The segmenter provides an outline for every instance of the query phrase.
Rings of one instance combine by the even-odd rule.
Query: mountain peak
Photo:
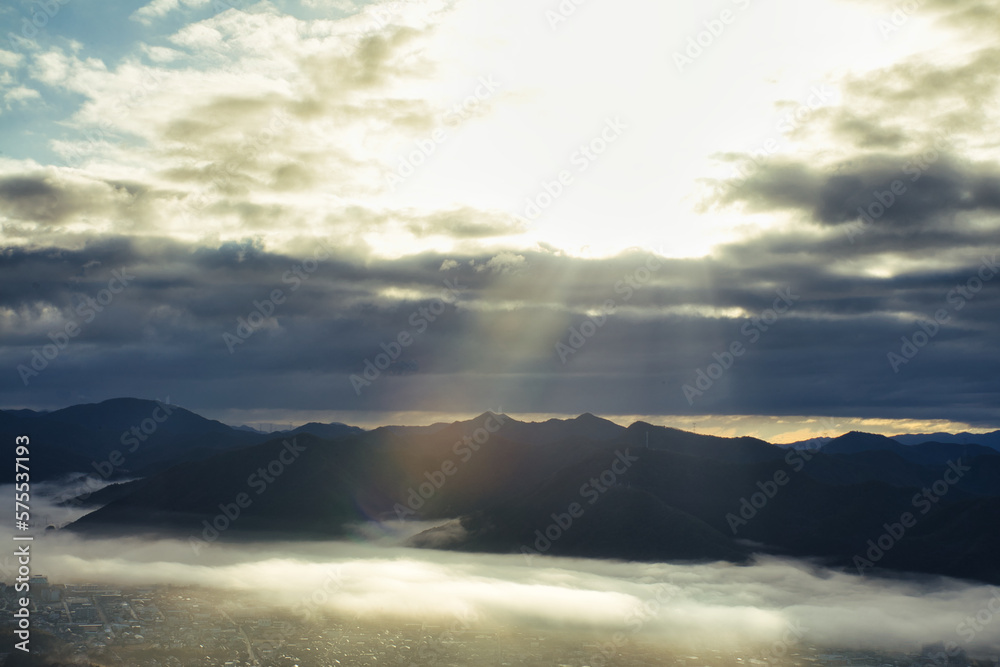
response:
[[[886,436],[858,431],[850,431],[832,440],[823,446],[822,450],[826,453],[833,454],[843,454],[877,450],[891,451],[899,453],[905,447],[898,442]]]
[[[835,440],[854,441],[887,442],[898,443],[890,437],[882,435],[860,431],[850,431],[834,439]]]
[[[488,419],[498,420],[505,423],[509,421],[517,421],[503,413],[497,413],[491,410],[488,410],[473,418],[468,423],[481,423]],[[461,421],[456,423],[462,423]]]
[[[615,424],[615,422],[602,417],[597,416],[590,412],[584,412],[573,420],[574,421],[584,424]]]

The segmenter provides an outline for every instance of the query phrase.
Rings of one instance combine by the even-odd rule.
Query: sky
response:
[[[169,0],[137,1],[15,0],[0,10],[0,406],[46,409],[122,396],[158,398],[231,423],[329,421],[418,423],[498,409],[513,415],[609,415],[625,422],[636,416],[697,430],[792,439],[860,426],[880,432],[1000,429],[999,277],[1000,169],[997,150],[1000,3],[978,1],[730,0],[702,3],[506,0],[384,2]]]

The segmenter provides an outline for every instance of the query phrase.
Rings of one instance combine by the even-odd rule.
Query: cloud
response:
[[[923,0],[912,9],[921,12],[929,12],[938,20],[949,26],[971,34],[989,35],[1000,20],[1000,14],[995,0],[989,0],[982,2],[975,0]],[[901,6],[893,0],[879,0],[883,14],[880,18],[891,26],[892,11],[899,11],[908,6]],[[912,15],[913,10],[901,12],[903,16]],[[866,6],[873,4],[865,2]]]
[[[702,17],[669,4],[583,7],[555,31],[530,2],[338,3],[335,10],[258,2],[242,11],[195,12],[205,2],[152,2],[120,21],[143,37],[104,51],[64,36],[53,20],[42,48],[2,57],[18,68],[4,85],[39,90],[45,118],[28,122],[18,101],[9,112],[35,144],[28,158],[0,158],[0,222],[7,245],[0,256],[0,401],[46,408],[123,394],[184,396],[197,409],[471,410],[500,405],[527,412],[806,414],[957,419],[996,426],[996,282],[977,293],[898,376],[885,356],[966,282],[997,243],[1000,172],[995,153],[998,51],[983,28],[991,19],[973,3],[925,2],[893,41],[879,42],[874,22],[892,3],[865,10],[842,2],[820,3],[823,32],[791,30],[801,6],[788,1],[782,24],[750,11],[682,77],[656,51],[663,42],[683,46]],[[14,370],[57,329],[79,320],[77,309],[121,266],[139,276],[29,388]],[[774,301],[775,290],[787,287],[803,298],[693,407],[680,391]],[[359,397],[348,380],[445,290],[444,279],[458,283],[460,296],[406,350],[409,373],[386,376]],[[805,97],[819,79],[838,93],[774,136],[781,148],[748,162],[755,134]],[[221,340],[277,288],[288,297],[232,355]],[[581,171],[578,159],[612,118],[626,119],[627,131]],[[638,288],[644,254],[616,254],[616,247],[661,246],[670,257]],[[907,189],[851,242],[847,234],[897,180]],[[584,347],[563,364],[554,346],[600,318]],[[306,278],[285,281],[287,273],[315,256],[318,240],[334,251]],[[387,180],[415,153],[421,163],[393,190]],[[528,223],[524,202],[553,197],[543,214]],[[695,211],[697,179],[719,187]],[[710,155],[747,176],[727,177],[710,165]],[[469,101],[475,108],[458,123],[447,122]],[[606,54],[592,49],[597,41],[618,45]],[[621,15],[642,17],[625,31]]]
[[[41,99],[41,95],[37,90],[23,86],[18,86],[7,90],[4,94],[4,99],[7,104],[7,108],[11,109],[11,103],[26,104],[32,100],[37,100]]]
[[[20,65],[24,57],[22,54],[1,49],[0,50],[0,65],[9,68],[14,68]]]
[[[141,7],[131,14],[130,18],[148,26],[152,24],[155,20],[163,18],[168,14],[180,8],[182,3],[181,0],[154,0],[148,4]],[[183,0],[183,6],[190,8],[198,8],[209,5],[213,0]]]
[[[418,237],[441,235],[458,239],[475,239],[519,234],[524,231],[523,222],[513,216],[500,212],[484,212],[465,207],[457,210],[437,212],[422,216],[407,225],[408,230]]]
[[[178,237],[238,240],[248,230],[259,230],[280,245],[283,240],[274,221],[326,220],[353,227],[356,234],[406,234],[425,248],[447,241],[470,242],[524,232],[522,223],[509,213],[463,205],[443,209],[379,204],[370,198],[387,191],[386,179],[410,137],[440,127],[452,98],[427,78],[438,66],[428,60],[428,41],[441,17],[439,2],[418,7],[396,7],[390,21],[373,22],[366,12],[341,20],[299,20],[264,4],[242,11],[225,11],[185,26],[168,38],[172,48],[143,45],[151,63],[136,53],[110,66],[73,48],[53,46],[31,57],[30,76],[49,90],[83,96],[83,104],[63,123],[73,131],[49,142],[64,164],[46,168],[45,182],[53,189],[15,207],[14,242],[26,243],[31,233],[43,232],[36,240],[59,238],[33,227],[73,222],[72,235],[102,235],[111,225],[121,232],[143,235],[153,228]],[[65,183],[81,180],[81,171],[91,183],[132,181],[151,207],[120,217],[98,200],[112,193],[91,192],[81,197],[67,194]],[[0,165],[0,179],[38,178],[28,161]],[[136,17],[161,16],[180,7],[181,3],[156,1],[137,11]],[[24,86],[7,91],[9,102],[32,94]],[[387,229],[365,228],[362,219],[381,219]],[[56,197],[56,189],[68,195],[67,203]],[[414,81],[426,94],[413,94]],[[205,3],[183,2],[188,8]]]
[[[479,265],[475,267],[478,272],[489,270],[495,273],[503,273],[501,274],[515,273],[523,269],[527,259],[522,255],[516,255],[507,251],[491,258],[484,264]]]
[[[774,160],[744,182],[732,183],[720,200],[725,203],[744,202],[751,210],[800,209],[821,225],[835,225],[856,221],[860,216],[858,209],[865,211],[874,203],[881,204],[882,213],[875,215],[881,225],[892,227],[954,227],[956,214],[966,212],[1000,212],[1000,174],[993,165],[959,165],[941,149],[932,147],[922,153],[898,156],[880,155],[867,157],[836,173],[820,172],[807,163]]]
[[[331,244],[329,237],[298,237],[295,254],[272,251],[263,241],[228,242],[211,247],[162,239],[93,239],[78,249],[8,249],[0,258],[0,364],[12,370],[0,378],[0,402],[47,408],[123,395],[180,396],[196,411],[266,408],[284,410],[440,410],[477,412],[500,405],[514,412],[574,413],[581,404],[600,414],[827,414],[852,417],[948,419],[990,426],[999,418],[995,404],[974,397],[989,392],[998,357],[991,325],[1000,314],[1000,298],[991,280],[958,311],[947,299],[948,291],[978,275],[989,234],[968,237],[965,247],[922,261],[892,265],[889,276],[861,275],[839,268],[853,261],[851,248],[882,243],[866,236],[853,247],[844,236],[818,245],[778,235],[727,246],[714,258],[674,260],[663,258],[641,286],[636,277],[649,258],[641,252],[594,260],[536,252],[485,254],[427,253],[400,259],[379,259]],[[384,377],[359,396],[348,379],[402,331],[416,337],[405,358],[421,371]],[[60,357],[26,389],[14,369],[71,321],[82,330]],[[687,402],[681,388],[734,342],[741,342],[749,349],[696,405]],[[949,315],[927,348],[897,375],[885,356],[942,307]],[[79,310],[122,268],[137,278],[91,321],[84,322]],[[278,289],[283,297],[257,331],[230,353],[223,339]],[[602,311],[610,298],[616,309],[565,365],[553,347]],[[755,324],[786,286],[798,298],[792,311],[765,329]],[[445,278],[458,288],[455,301],[420,328],[413,323],[446,292]]]
[[[997,589],[945,579],[885,580],[839,573],[792,560],[762,559],[753,565],[628,563],[549,558],[528,565],[521,556],[466,554],[344,543],[284,543],[212,544],[196,556],[184,541],[146,541],[124,538],[109,542],[79,539],[59,534],[50,536],[38,547],[35,564],[55,582],[106,583],[119,586],[192,585],[258,596],[261,604],[299,608],[320,586],[334,591],[320,602],[327,612],[378,621],[474,618],[478,629],[503,624],[610,636],[617,632],[670,649],[729,648],[759,650],[781,640],[793,626],[803,643],[834,648],[873,648],[914,651],[934,641],[953,642],[974,653],[995,652],[1000,644],[1000,626],[988,625],[971,637],[957,633],[965,620],[988,606]]]
[[[92,493],[109,485],[104,479],[94,476],[87,477],[82,473],[72,478],[53,482],[39,482],[31,485],[31,494],[32,498],[31,513],[33,525],[46,528],[50,526],[60,528],[80,518],[95,508],[84,509],[61,505],[62,502],[78,496],[82,493],[81,489]],[[11,485],[0,485],[0,491],[13,495],[16,487]],[[5,571],[1,576],[8,576]]]
[[[922,242],[914,232],[933,233],[939,248],[950,231],[953,237],[995,227],[1000,193],[1000,170],[983,138],[999,128],[995,102],[1000,91],[995,73],[1000,62],[1000,50],[977,35],[964,35],[967,48],[944,60],[928,58],[921,53],[904,53],[889,63],[839,74],[833,82],[842,99],[838,103],[812,109],[807,117],[785,132],[789,150],[760,153],[724,153],[716,157],[734,167],[737,175],[711,181],[716,187],[702,201],[702,211],[718,211],[730,206],[747,213],[778,214],[796,226],[809,222],[827,226],[856,222],[860,209],[878,203],[879,192],[887,202],[893,182],[905,195],[895,196],[869,232],[873,244],[885,240],[909,246]],[[957,8],[939,3],[926,3],[909,13],[900,31],[916,31],[918,20]],[[963,33],[972,29],[974,21],[954,23]],[[968,7],[955,13],[966,15]]]
[[[143,193],[141,185],[125,182],[102,182],[83,177],[69,177],[53,170],[18,176],[0,178],[0,199],[5,205],[4,217],[24,224],[28,227],[37,226],[43,228],[76,220],[84,216],[98,216],[116,219],[138,212],[135,207]]]

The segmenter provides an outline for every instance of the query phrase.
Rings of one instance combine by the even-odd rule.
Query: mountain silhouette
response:
[[[436,521],[439,525],[412,538],[413,546],[520,554],[530,559],[550,555],[637,560],[728,560],[742,563],[755,552],[807,557],[854,572],[904,570],[959,576],[997,583],[995,527],[1000,518],[1000,452],[959,442],[904,445],[886,437],[854,432],[834,439],[817,451],[779,447],[754,438],[721,438],[638,422],[626,428],[592,415],[530,423],[489,412],[472,419],[423,427],[383,427],[327,440],[307,432],[272,434],[267,441],[179,463],[141,480],[94,494],[107,504],[67,528],[82,535],[155,533],[184,537],[200,548],[216,540],[337,539],[354,534],[353,524],[385,520]],[[914,520],[878,559],[867,559],[869,548],[906,517]]]
[[[0,411],[0,431],[29,435],[33,445],[32,454],[34,465],[31,479],[38,481],[57,479],[73,472],[97,473],[108,480],[150,473],[182,461],[204,458],[223,450],[243,447],[264,441],[269,436],[238,430],[217,421],[208,419],[178,406],[145,399],[119,398],[92,404],[81,404],[50,412],[38,412],[27,410]]]
[[[913,445],[928,442],[937,442],[953,444],[977,444],[1000,451],[1000,430],[984,434],[973,434],[966,432],[955,434],[943,433],[921,434],[906,434],[893,436],[893,439],[905,445]]]

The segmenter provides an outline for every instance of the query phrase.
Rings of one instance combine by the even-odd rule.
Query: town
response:
[[[960,655],[940,661],[933,645],[911,654],[835,649],[799,644],[734,651],[711,646],[698,651],[670,649],[643,636],[627,637],[620,644],[599,632],[572,632],[555,628],[489,627],[472,619],[418,623],[411,620],[381,621],[341,617],[325,613],[295,613],[289,608],[266,605],[258,595],[202,587],[178,586],[123,587],[93,584],[69,585],[50,583],[45,576],[35,575],[31,581],[34,637],[46,636],[47,641],[32,646],[33,653],[43,650],[51,661],[142,667],[176,667],[196,665],[219,667],[315,667],[337,665],[550,665],[578,667],[678,665],[688,667],[736,665],[921,667],[936,665],[983,667],[996,664],[995,659],[977,660]],[[0,597],[6,609],[13,609],[17,596],[13,587],[1,583]],[[13,636],[10,620],[2,634]],[[4,665],[13,654],[0,654]]]

